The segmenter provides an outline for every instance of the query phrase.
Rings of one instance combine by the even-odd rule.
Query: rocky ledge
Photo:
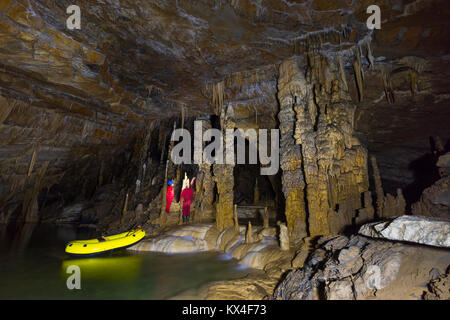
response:
[[[391,240],[412,242],[441,247],[450,247],[450,221],[448,220],[414,216],[406,216],[406,215],[384,222],[378,222],[366,224],[359,229],[359,234],[376,238],[382,238]]]
[[[303,267],[289,272],[276,288],[273,295],[273,299],[291,300],[314,300],[318,299],[337,300],[403,299],[440,299],[448,293],[443,293],[446,283],[447,276],[441,276],[441,270],[448,272],[448,264],[450,260],[450,252],[444,249],[372,239],[358,235],[350,238],[343,236],[325,236],[318,239],[316,249],[308,257]]]

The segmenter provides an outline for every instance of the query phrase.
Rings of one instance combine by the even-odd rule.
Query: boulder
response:
[[[365,224],[359,229],[359,234],[370,237],[388,239],[398,241],[405,241],[441,247],[450,247],[450,221],[446,220],[426,217],[412,216],[401,216],[389,221]]]

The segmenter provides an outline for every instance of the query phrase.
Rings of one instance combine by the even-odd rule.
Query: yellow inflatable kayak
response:
[[[67,253],[74,256],[90,256],[125,248],[129,247],[137,243],[145,237],[145,231],[140,229],[130,231],[115,235],[103,237],[102,239],[78,240],[69,242],[66,246],[65,251]]]

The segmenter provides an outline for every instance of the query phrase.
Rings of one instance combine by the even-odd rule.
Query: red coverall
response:
[[[170,209],[172,201],[173,201],[174,197],[174,189],[172,185],[171,185],[167,188],[166,197],[166,213],[169,214]]]
[[[183,204],[183,216],[189,216],[190,214],[190,206],[193,199],[193,195],[194,193],[192,187],[188,187],[183,190],[180,196],[180,199],[184,199]]]

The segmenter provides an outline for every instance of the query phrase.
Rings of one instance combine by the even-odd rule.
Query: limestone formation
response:
[[[383,217],[384,196],[384,192],[382,186],[381,178],[375,156],[371,156],[371,163],[372,167],[375,186],[377,203],[377,212],[379,218]]]
[[[303,83],[301,83],[300,69],[294,57],[282,64],[280,68],[280,75],[278,83],[278,98],[280,102],[280,111],[278,115],[280,123],[280,166],[283,172],[282,180],[283,192],[286,200],[285,214],[289,231],[293,240],[299,238],[305,237],[307,228],[306,213],[306,209],[304,199],[304,192],[305,184],[302,166],[302,159],[300,147],[295,145],[294,134],[294,129],[295,114],[293,108],[294,102],[296,98],[292,93],[291,87],[296,88],[300,88]]]
[[[424,190],[420,198],[420,200],[412,205],[412,212],[414,215],[425,216],[448,219],[450,218],[450,153],[448,152],[445,154],[440,156],[437,162],[441,178],[432,185]]]
[[[218,200],[216,203],[216,225],[219,230],[222,230],[233,225],[233,188],[234,184],[233,169],[234,165],[230,164],[219,164],[215,163],[213,166],[213,170],[214,174],[213,178],[216,184],[218,196]],[[222,109],[220,116],[220,120],[222,125],[222,131],[225,132],[225,129],[230,129],[234,128],[234,124],[230,118],[228,110]],[[233,144],[224,146],[225,151],[229,148],[234,148]]]
[[[193,220],[196,222],[201,222],[204,218],[213,217],[214,186],[214,180],[212,174],[212,165],[206,162],[202,162],[202,163],[198,165],[198,172],[196,182],[196,190],[194,200],[192,207],[193,207],[194,215]],[[202,127],[201,128],[203,132],[211,128],[210,120],[202,120],[200,119]],[[202,146],[201,150],[194,150],[194,153],[202,151],[206,142],[202,141]]]
[[[251,222],[249,220],[248,225],[245,238],[245,242],[248,244],[250,244],[254,242],[252,228]]]
[[[448,52],[448,0],[378,1],[382,11],[382,31],[367,28],[367,1],[191,0],[115,1],[84,0],[74,4],[81,8],[81,30],[68,27],[70,0],[2,0],[0,6],[0,225],[1,242],[14,233],[13,247],[30,241],[34,226],[19,226],[23,223],[73,224],[73,228],[89,227],[99,235],[122,233],[141,224],[147,235],[137,249],[168,253],[215,251],[248,267],[258,269],[265,276],[236,280],[228,287],[221,282],[205,296],[243,298],[272,296],[275,284],[280,284],[273,297],[285,299],[375,299],[394,283],[400,292],[404,282],[420,277],[411,266],[430,263],[431,252],[441,259],[442,248],[431,248],[414,243],[448,248],[448,220],[450,212],[450,159],[449,148],[450,56]],[[279,172],[266,177],[262,173],[268,166],[261,157],[251,164],[176,163],[172,134],[177,127],[190,132],[194,155],[184,159],[198,160],[208,141],[197,144],[192,137],[197,125],[200,120],[202,130],[254,130],[260,143],[264,130],[271,130],[267,147],[280,143],[271,155],[280,155]],[[195,178],[191,225],[182,226],[180,192],[189,182],[182,177]],[[432,279],[419,279],[422,284],[432,281],[424,298],[445,298],[446,278],[434,271]],[[403,254],[411,248],[428,248],[430,253],[403,264]],[[175,180],[175,198],[167,215],[166,211],[167,181]],[[245,139],[245,153],[256,145],[248,135]],[[363,233],[380,238],[376,240],[354,235],[359,227]],[[408,297],[421,297],[418,287]],[[284,221],[280,226],[270,226],[270,221]],[[396,278],[402,270],[411,278]],[[369,154],[373,176],[369,180]],[[227,144],[222,151],[229,151],[234,146]],[[270,139],[279,132],[279,141]]]
[[[280,229],[279,238],[280,246],[283,251],[289,250],[290,246],[289,234],[288,231],[287,227],[285,223],[280,223],[282,224],[279,224]]]
[[[364,207],[358,210],[358,215],[355,220],[355,225],[360,225],[375,219],[374,212],[375,214],[374,206],[373,208],[372,201],[372,196],[370,191],[368,191],[363,194],[364,200]],[[404,212],[404,207],[403,210],[402,215]]]
[[[441,247],[450,247],[450,222],[446,220],[416,216],[401,216],[387,222],[378,222],[367,224],[361,227],[359,234],[377,238],[381,238],[399,241],[406,241]]]
[[[388,287],[397,277],[402,261],[402,253],[406,251],[402,245],[387,243],[382,243],[362,237],[355,237],[351,239],[341,236],[330,239],[326,236],[318,240],[319,247],[306,260],[303,267],[289,272],[284,279],[278,285],[274,292],[273,299],[300,300],[314,300],[318,299],[339,300],[346,300],[363,299],[373,294],[373,290],[378,290]]]
[[[367,150],[353,137],[354,117],[355,107],[352,103],[345,85],[339,80],[342,76],[337,62],[329,62],[326,57],[311,53],[308,64],[303,66],[306,70],[306,78],[302,70],[300,57],[293,57],[285,61],[280,68],[279,92],[280,108],[281,152],[281,166],[283,170],[283,188],[285,189],[292,183],[287,178],[295,174],[295,178],[289,178],[299,184],[295,191],[285,190],[287,224],[292,227],[292,218],[288,211],[290,207],[290,199],[296,199],[297,215],[307,208],[308,214],[307,226],[311,235],[327,234],[331,231],[328,216],[333,220],[332,210],[339,206],[340,219],[347,221],[342,226],[352,224],[352,219],[361,207],[360,194],[368,190],[367,159]],[[333,231],[342,229],[334,221]],[[292,132],[296,144],[292,145]],[[302,203],[303,199],[307,200],[306,206]]]

